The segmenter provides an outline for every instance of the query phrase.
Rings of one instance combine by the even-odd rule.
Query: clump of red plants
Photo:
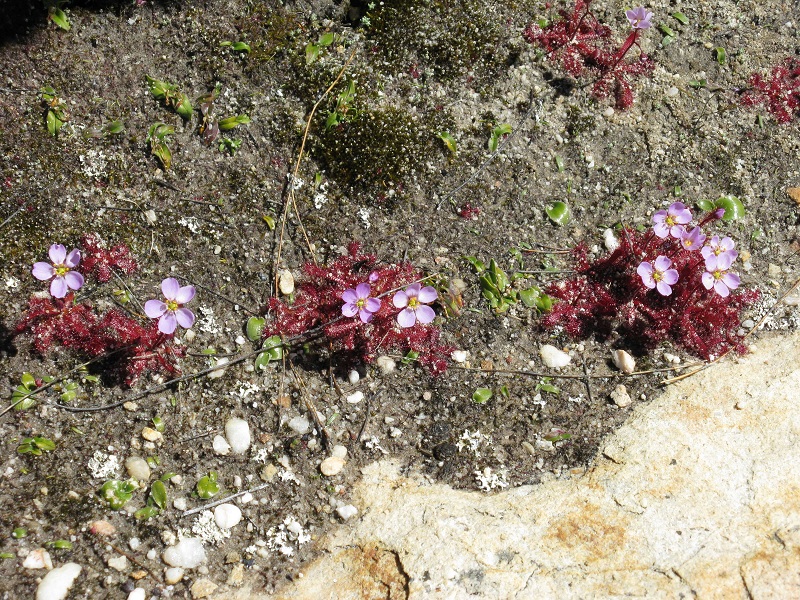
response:
[[[653,15],[641,7],[626,12],[632,30],[621,45],[617,45],[610,27],[600,22],[591,11],[591,0],[576,0],[571,10],[559,9],[560,18],[547,23],[531,23],[523,33],[529,42],[543,49],[548,58],[560,64],[565,71],[574,77],[594,79],[592,95],[601,100],[614,95],[616,107],[622,110],[629,108],[634,100],[631,80],[643,75],[649,75],[654,70],[654,62],[649,56],[641,52],[638,42],[641,31],[651,27],[650,19]],[[638,57],[631,59],[625,57],[634,46],[640,50]]]
[[[739,277],[730,269],[737,254],[729,237],[707,236],[702,229],[723,215],[722,209],[709,213],[695,225],[690,225],[691,213],[682,203],[675,203],[666,211],[659,211],[654,217],[655,227],[643,232],[625,228],[619,231],[618,247],[606,256],[591,260],[585,243],[576,247],[573,254],[577,276],[548,286],[545,293],[559,300],[541,322],[549,330],[561,328],[573,338],[584,339],[594,336],[635,352],[647,351],[666,341],[708,361],[732,349],[744,353],[746,349],[739,334],[742,309],[758,300],[758,290],[739,288]]]
[[[143,325],[135,318],[116,308],[100,312],[88,297],[76,302],[76,294],[73,287],[62,298],[43,292],[34,294],[29,300],[27,309],[14,330],[15,335],[27,334],[31,336],[36,350],[44,355],[57,346],[76,351],[80,356],[89,358],[106,357],[105,367],[120,375],[130,387],[146,372],[171,376],[181,374],[176,362],[186,353],[182,348],[171,343],[173,336],[160,333],[156,320]],[[109,281],[115,271],[127,275],[134,273],[139,268],[128,247],[122,244],[107,249],[98,236],[88,235],[82,239],[76,265],[72,270],[92,278],[101,283]],[[82,287],[83,279],[77,287]]]
[[[743,105],[750,107],[765,105],[767,109],[779,123],[789,123],[800,111],[800,59],[790,57],[773,66],[768,77],[756,72],[751,75],[748,82],[749,88],[743,91],[740,100]]]
[[[412,326],[400,327],[397,317],[401,311],[393,302],[393,294],[423,280],[423,274],[407,262],[388,264],[379,262],[375,255],[361,253],[360,243],[354,242],[348,246],[348,253],[337,258],[325,267],[308,262],[303,268],[304,276],[298,286],[293,303],[289,304],[272,297],[268,303],[269,319],[264,329],[264,336],[299,337],[305,342],[317,341],[320,348],[332,349],[338,365],[350,365],[373,362],[378,355],[396,352],[403,354],[415,353],[417,361],[433,374],[440,374],[446,370],[448,357],[455,348],[440,344],[440,328],[434,324],[417,321]],[[357,314],[351,317],[343,314],[345,291],[353,292],[365,283],[369,285],[369,297],[380,300],[380,307],[373,311],[370,306],[366,322]]]

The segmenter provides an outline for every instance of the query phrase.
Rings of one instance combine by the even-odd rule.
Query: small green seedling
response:
[[[401,364],[406,365],[412,364],[417,361],[420,353],[412,350],[407,353],[401,360]]]
[[[256,370],[264,368],[272,361],[280,361],[283,357],[283,347],[281,338],[277,334],[266,339],[263,343],[262,348],[264,352],[259,353],[255,361],[255,366]]]
[[[510,277],[499,266],[495,260],[491,259],[488,268],[483,262],[472,256],[464,257],[473,267],[478,275],[482,294],[491,308],[497,313],[503,313],[520,300],[527,306],[534,307],[541,312],[548,310],[552,307],[552,299],[535,286],[522,287],[523,282],[529,277],[522,273],[515,273]]]
[[[727,59],[727,55],[725,49],[722,47],[716,47],[714,50],[715,59],[720,65],[724,65]]]
[[[50,439],[42,437],[34,437],[30,438],[23,438],[16,451],[20,454],[31,454],[35,456],[40,456],[44,452],[48,452],[55,449],[55,443]]]
[[[12,393],[11,401],[16,411],[26,410],[34,405],[36,401],[34,394],[37,387],[35,378],[31,373],[25,372],[21,378],[21,384],[16,387]]]
[[[251,120],[248,115],[238,115],[236,116],[228,117],[223,119],[218,122],[219,129],[222,131],[227,131],[235,128],[240,125],[247,124],[251,122]]]
[[[17,527],[19,528],[16,528],[12,531],[11,536],[15,539],[21,539],[27,537],[28,533],[27,529],[22,527]]]
[[[493,153],[497,150],[500,141],[507,136],[511,134],[512,130],[512,125],[505,123],[495,126],[488,142],[489,151]]]
[[[67,3],[67,0],[44,0],[48,10],[48,18],[56,25],[63,30],[68,31],[71,29],[71,25],[67,16],[62,7]]]
[[[188,121],[191,117],[193,112],[193,107],[188,95],[178,90],[176,85],[147,76],[146,77],[150,92],[154,98],[163,102],[166,107],[171,108],[184,119]]]
[[[742,201],[737,197],[730,195],[724,195],[713,202],[706,199],[700,200],[696,203],[699,209],[709,212],[720,208],[724,209],[722,220],[727,221],[739,219],[744,217],[746,212]]]
[[[124,132],[124,122],[117,120],[106,124],[101,128],[88,128],[84,131],[83,136],[86,139],[92,139],[106,138],[113,135],[118,135]]]
[[[70,380],[66,380],[62,386],[60,386],[60,392],[61,390],[60,398],[64,403],[68,403],[73,401],[77,397],[78,391],[78,383]]]
[[[475,403],[479,404],[483,404],[487,402],[492,396],[492,390],[488,388],[479,388],[472,394],[472,399]]]
[[[671,43],[677,37],[677,33],[674,30],[664,23],[659,24],[659,29],[664,35],[661,41],[661,46],[665,47]]]
[[[166,142],[166,138],[175,132],[174,126],[161,122],[152,125],[148,131],[147,141],[150,145],[150,153],[160,161],[165,170],[170,169],[172,158],[172,154]]]
[[[158,514],[167,507],[167,495],[166,488],[162,480],[158,479],[152,484],[147,501],[146,506],[138,510],[134,513],[134,517],[139,520],[146,520]]]
[[[561,201],[557,201],[546,207],[545,211],[549,218],[556,224],[562,226],[568,223],[571,217],[571,213],[567,204]]]
[[[305,46],[305,61],[308,66],[317,60],[322,49],[326,48],[333,44],[335,40],[335,34],[329,32],[320,36],[316,44],[310,43]]]
[[[132,480],[120,481],[122,480],[109,480],[102,485],[99,491],[100,498],[113,510],[120,510],[132,497],[133,493],[137,488],[137,484]]]
[[[73,545],[71,541],[60,539],[62,540],[58,540],[45,542],[44,546],[51,549],[60,550],[69,550],[73,549]]]
[[[238,42],[224,41],[220,43],[220,47],[227,47],[231,48],[234,52],[243,52],[249,54],[251,51],[251,47],[247,43],[240,41]]]
[[[152,418],[153,428],[157,431],[161,433],[165,432],[165,424],[163,420],[160,416],[156,416]]]
[[[449,132],[444,131],[438,133],[437,137],[442,140],[445,145],[449,151],[453,154],[457,154],[457,143],[455,139]]]
[[[549,383],[553,378],[549,377],[545,377],[535,386],[534,390],[535,392],[542,391],[556,395],[560,394],[560,389],[554,385]]]
[[[45,86],[41,91],[41,98],[46,107],[46,125],[49,132],[52,136],[56,137],[68,118],[66,114],[64,100],[57,96],[56,91],[51,86]]]
[[[0,559],[10,559],[17,558],[15,554],[11,552],[0,552]]]
[[[356,96],[355,82],[351,80],[347,87],[339,93],[334,110],[329,112],[326,121],[326,130],[343,123],[352,121],[358,116],[358,112],[353,106]]]
[[[544,436],[544,440],[554,443],[566,440],[571,439],[571,434],[559,429],[553,428],[549,434]]]
[[[246,335],[251,342],[256,342],[261,339],[266,322],[266,319],[262,317],[251,317],[248,321],[246,327]]]
[[[196,489],[198,496],[202,499],[209,499],[219,493],[220,487],[217,482],[218,474],[214,471],[210,471],[209,474],[201,478],[196,485]]]
[[[226,137],[222,137],[219,143],[219,151],[223,153],[227,151],[231,156],[234,156],[241,146],[243,140],[239,139],[234,139]]]
[[[677,11],[671,14],[671,16],[683,25],[688,25],[689,23],[689,19],[681,12],[677,12]]]

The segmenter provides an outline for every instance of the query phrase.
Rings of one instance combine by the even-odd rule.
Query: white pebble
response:
[[[550,368],[560,368],[568,365],[571,361],[571,357],[566,353],[551,345],[542,345],[540,348],[540,355],[545,365]]]
[[[356,515],[358,511],[356,507],[352,505],[344,505],[337,508],[336,511],[340,518],[345,521],[351,518]]]
[[[163,434],[155,429],[148,427],[144,427],[142,430],[142,437],[146,440],[152,442],[157,442],[163,440]]]
[[[127,557],[123,555],[119,555],[108,560],[107,563],[109,567],[116,570],[120,572],[124,572],[128,569],[129,565]]]
[[[625,386],[620,384],[616,386],[615,390],[609,395],[614,404],[620,408],[625,407],[631,404],[632,400]]]
[[[129,476],[134,479],[141,482],[148,481],[151,474],[150,468],[145,459],[137,456],[132,456],[126,459],[125,464],[126,469]]]
[[[185,511],[188,506],[188,500],[184,497],[178,497],[173,502],[173,506],[176,510]]]
[[[612,360],[614,364],[622,373],[629,374],[634,373],[636,365],[635,360],[629,353],[624,350],[619,349],[612,351]]]
[[[323,460],[320,466],[320,472],[324,475],[329,477],[337,474],[342,471],[345,465],[344,459],[335,456],[331,456]]]
[[[240,335],[235,338],[235,343],[240,346],[245,344],[247,341],[245,337],[241,335]]]
[[[184,569],[192,569],[197,567],[206,561],[207,557],[202,542],[199,538],[184,538],[175,545],[170,547],[165,550],[162,556],[164,562],[173,567],[180,567]]]
[[[181,581],[184,575],[184,569],[179,567],[173,567],[165,570],[165,581],[168,585],[172,585],[176,584]]]
[[[290,295],[294,292],[295,286],[294,278],[291,272],[287,270],[281,270],[279,273],[279,288],[282,294],[286,295]]]
[[[63,600],[67,595],[72,585],[81,572],[82,567],[75,563],[70,562],[47,573],[37,587],[36,600]]]
[[[751,329],[755,326],[755,322],[751,319],[746,320],[742,322],[742,327],[746,328],[747,329]]]
[[[346,446],[340,445],[335,445],[330,452],[332,456],[344,459],[347,455],[347,450]]]
[[[678,95],[679,94],[679,90],[678,88],[673,86],[673,87],[668,88],[666,91],[666,95],[670,97],[674,97]]]
[[[128,595],[127,600],[145,600],[146,596],[145,588],[136,588]]]
[[[50,555],[46,550],[40,548],[31,551],[25,559],[22,566],[29,569],[53,569],[53,564]]]
[[[613,107],[608,107],[602,112],[603,116],[607,118],[613,116],[615,111]]]
[[[354,385],[360,380],[360,376],[357,370],[353,369],[348,374],[348,380],[350,384]]]
[[[388,375],[394,371],[396,367],[396,362],[391,357],[385,356],[379,356],[376,360],[376,365],[384,375]]]
[[[220,435],[218,435],[213,438],[212,445],[213,450],[216,454],[224,456],[229,454],[231,449],[230,445],[224,437]]]
[[[225,372],[225,368],[219,368],[209,373],[207,376],[210,379],[215,379],[219,378],[223,376]],[[215,359],[214,367],[222,367],[230,361],[226,356]]]
[[[239,503],[241,504],[245,504],[249,503],[253,501],[253,495],[249,492],[247,492],[238,498]]]
[[[217,506],[214,510],[214,518],[216,523],[219,528],[224,530],[229,529],[237,525],[242,520],[242,512],[240,508],[233,504],[228,503]]]
[[[241,454],[245,452],[249,449],[251,442],[250,428],[248,422],[242,419],[234,417],[228,420],[225,426],[225,433],[227,440],[231,447],[233,454]]]
[[[451,354],[451,358],[454,362],[459,363],[463,363],[467,360],[468,352],[464,350],[454,350]]]
[[[609,228],[604,230],[604,244],[607,250],[611,252],[615,251],[619,247],[620,243],[615,235],[613,230]]]
[[[296,416],[291,419],[287,422],[288,427],[298,434],[300,435],[304,435],[309,432],[310,428],[310,423],[308,419],[302,416]]]
[[[360,391],[357,391],[351,394],[346,397],[346,401],[351,404],[356,404],[360,402],[365,398],[364,393]]]
[[[141,542],[138,537],[134,537],[130,539],[128,543],[131,550],[135,551],[139,549],[141,545]]]

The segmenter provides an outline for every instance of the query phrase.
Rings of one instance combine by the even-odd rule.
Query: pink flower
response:
[[[653,13],[648,11],[643,7],[638,7],[631,10],[627,10],[625,14],[630,24],[633,29],[649,29],[652,25],[651,20],[653,16]]]
[[[52,264],[44,262],[38,262],[33,265],[32,273],[35,278],[43,281],[53,279],[50,286],[50,294],[56,298],[64,298],[67,294],[69,289],[78,291],[84,284],[84,277],[79,273],[71,270],[78,266],[82,255],[78,249],[74,249],[67,255],[65,246],[58,244],[52,244],[49,249],[49,254]]]
[[[683,248],[689,251],[693,251],[701,248],[706,238],[705,234],[703,234],[700,227],[695,227],[688,233],[685,229],[680,237],[680,241]]]
[[[188,309],[182,306],[192,300],[195,295],[195,288],[191,286],[181,287],[175,278],[167,278],[162,281],[161,288],[166,302],[154,299],[146,302],[144,308],[146,315],[152,319],[158,319],[158,330],[165,334],[173,334],[178,324],[187,329],[192,326],[195,320],[195,315]]]
[[[670,235],[674,238],[680,239],[684,230],[683,226],[691,221],[693,215],[682,202],[673,203],[667,210],[657,211],[653,217],[654,226],[653,230],[656,235],[663,239]]]
[[[702,276],[701,280],[704,287],[710,291],[713,286],[714,291],[722,297],[726,297],[730,294],[730,290],[736,289],[740,284],[740,278],[734,273],[728,271],[732,264],[735,258],[728,253],[722,253],[718,255],[712,254],[705,258],[706,271]]]
[[[380,309],[381,303],[379,299],[370,297],[371,287],[368,283],[361,283],[354,289],[349,289],[342,293],[342,299],[345,303],[342,307],[342,314],[347,317],[353,317],[358,314],[362,322],[366,323],[370,321],[375,313]]]
[[[702,258],[707,258],[712,255],[730,254],[734,260],[738,256],[738,252],[733,249],[735,245],[733,241],[730,237],[725,237],[720,240],[719,236],[714,235],[701,250]]]
[[[393,298],[393,303],[395,307],[404,309],[397,316],[397,322],[401,327],[406,328],[414,326],[417,321],[423,324],[430,323],[435,317],[435,313],[433,309],[426,305],[438,299],[438,295],[435,289],[429,286],[422,288],[419,283],[414,283],[396,293]]]
[[[664,296],[669,296],[672,292],[671,286],[678,282],[679,274],[676,269],[670,268],[673,261],[662,255],[656,258],[654,264],[645,261],[640,264],[637,269],[637,273],[642,279],[645,286],[650,289],[656,288],[659,293]]]

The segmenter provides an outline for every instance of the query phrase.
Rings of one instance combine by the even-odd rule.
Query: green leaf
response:
[[[506,274],[497,264],[494,259],[490,259],[489,273],[499,292],[503,293],[509,287],[509,281]]]
[[[537,306],[537,300],[540,294],[540,289],[535,286],[519,291],[519,296],[523,303],[528,307],[533,308]]]
[[[693,80],[688,83],[689,86],[696,89],[703,88],[707,87],[707,81],[706,79],[702,79],[700,80]]]
[[[662,38],[661,42],[661,46],[664,47],[668,46],[670,44],[674,41],[675,37],[673,36],[667,35]]]
[[[406,365],[414,363],[419,357],[419,352],[413,351],[409,351],[401,360],[401,364]]]
[[[472,397],[473,401],[479,404],[482,404],[486,402],[492,397],[492,393],[491,389],[487,388],[479,388],[473,393]]]
[[[321,46],[326,47],[331,45],[334,41],[335,37],[334,33],[329,32],[324,34],[319,38],[318,43]]]
[[[722,47],[716,47],[714,50],[715,55],[715,59],[720,65],[724,65],[726,61],[727,57],[726,50]]]
[[[689,19],[681,12],[675,11],[671,16],[684,25],[688,25],[689,23]]]
[[[163,140],[152,139],[151,142],[151,153],[158,158],[165,170],[169,170],[171,166],[172,154],[169,148]]]
[[[57,26],[66,31],[70,31],[71,25],[64,11],[59,8],[55,8],[50,12],[49,17]]]
[[[263,368],[272,360],[278,361],[283,359],[283,354],[282,340],[279,335],[274,335],[265,340],[262,347],[265,351],[259,354],[256,359],[255,364],[256,369]]]
[[[562,226],[568,223],[570,219],[570,212],[568,206],[563,202],[557,201],[546,208],[546,213],[551,220],[558,225]]]
[[[217,473],[214,471],[210,471],[208,475],[201,478],[196,485],[196,489],[199,497],[203,499],[209,499],[221,491],[217,481]]]
[[[151,505],[142,508],[138,510],[134,513],[134,517],[138,520],[146,520],[155,516],[159,514],[160,510],[157,506]]]
[[[167,94],[176,90],[176,86],[160,80],[158,80],[146,75],[146,80],[149,86],[150,93],[158,100],[166,100]]]
[[[101,498],[112,510],[120,510],[131,498],[136,488],[135,484],[130,481],[110,480],[101,485],[99,492]]]
[[[159,432],[163,433],[165,429],[165,425],[163,420],[160,416],[156,416],[152,418],[152,422],[155,430]]]
[[[261,339],[264,327],[266,323],[266,319],[262,317],[252,317],[247,321],[246,330],[246,335],[250,341],[255,342]]]
[[[473,256],[464,256],[464,259],[475,269],[476,273],[480,273],[486,270],[486,265],[480,260]]]
[[[16,387],[12,394],[11,401],[14,406],[14,411],[20,411],[25,410],[31,407],[36,403],[36,399],[35,395],[28,395],[34,391],[22,385]]]
[[[318,45],[310,43],[305,46],[305,57],[306,65],[310,65],[318,58],[320,49]]]
[[[22,374],[21,381],[22,386],[26,387],[26,390],[30,391],[36,388],[36,382],[34,376],[30,373],[26,372]]]
[[[239,115],[237,116],[228,117],[219,121],[218,124],[220,130],[225,131],[230,130],[238,126],[243,124],[247,124],[251,122],[249,116],[245,115]]]
[[[722,218],[724,221],[728,221],[743,218],[745,214],[745,209],[743,204],[740,199],[729,195],[720,197],[715,203],[716,208],[722,208],[726,209]]]
[[[190,120],[193,112],[193,107],[189,98],[185,93],[179,93],[179,99],[175,105],[175,109],[178,114],[185,120]]]
[[[554,157],[554,161],[557,167],[558,172],[564,172],[565,168],[564,162],[562,158],[560,156],[556,155]]]
[[[27,529],[22,527],[18,527],[13,530],[11,536],[16,539],[21,539],[27,537],[28,531],[27,533]]]
[[[247,43],[239,41],[241,42],[236,42],[232,44],[232,49],[235,51],[240,52],[251,53],[251,48]]]
[[[276,223],[274,218],[270,215],[262,215],[262,218],[266,224],[269,230],[272,231],[275,229]]]
[[[34,437],[32,441],[40,450],[46,451],[50,451],[54,450],[56,446],[54,442],[48,438],[38,437]]]
[[[456,155],[457,149],[457,143],[455,139],[449,132],[444,131],[437,134],[437,135],[444,143],[449,151]]]
[[[16,558],[16,554],[9,552],[0,552],[0,559],[11,559]]]
[[[56,136],[62,124],[55,114],[55,112],[51,110],[48,110],[46,116],[46,122],[48,131],[51,135]]]
[[[63,539],[61,540],[49,541],[45,543],[45,546],[55,549],[64,549],[69,550],[73,548],[72,542]]]
[[[543,437],[546,441],[555,442],[566,440],[572,437],[569,433],[564,432],[557,430]]]
[[[166,489],[164,483],[160,480],[156,480],[151,487],[150,495],[153,500],[158,507],[165,510],[167,503],[167,494]]]
[[[537,387],[542,391],[554,394],[560,394],[560,389],[556,386],[549,384],[545,383],[538,386]]]
[[[493,129],[489,142],[489,148],[490,152],[495,152],[499,145],[499,143],[503,136],[510,134],[512,132],[512,128],[510,124],[505,123],[497,126]]]
[[[703,211],[709,212],[714,211],[716,207],[714,203],[709,200],[705,199],[699,199],[696,204],[699,209]]]
[[[507,399],[511,398],[510,397],[510,393],[506,385],[503,385],[500,389],[500,394],[506,398]]]
[[[673,39],[677,35],[675,31],[671,29],[668,25],[667,25],[663,23],[659,25],[659,30],[666,36],[672,37]]]

